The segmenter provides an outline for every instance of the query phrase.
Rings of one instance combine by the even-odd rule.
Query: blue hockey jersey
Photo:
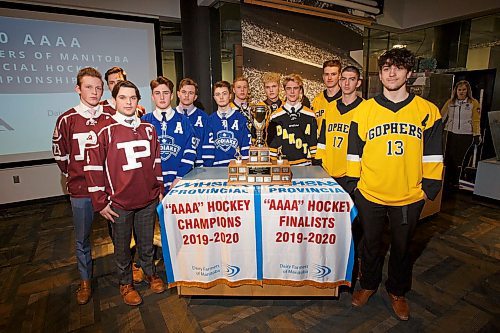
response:
[[[209,125],[213,131],[215,151],[215,157],[213,166],[227,166],[232,159],[235,159],[236,147],[239,147],[244,160],[248,158],[248,154],[251,141],[251,135],[248,129],[246,118],[238,111],[231,110],[224,116],[218,111],[209,116]]]
[[[213,134],[208,124],[208,115],[202,110],[195,107],[193,110],[187,112],[187,116],[191,123],[193,127],[195,133],[195,137],[199,140],[198,145],[197,151],[197,155],[195,163],[196,166],[203,166],[208,167],[213,165],[215,147],[213,141]],[[181,114],[185,114],[183,110],[179,106],[175,109]]]
[[[167,192],[175,178],[181,178],[189,172],[193,168],[196,157],[196,152],[198,140],[195,138],[193,128],[188,118],[172,110],[171,114],[167,113],[166,121],[161,121],[162,117],[158,109],[153,112],[144,115],[141,119],[154,125],[158,135],[158,139],[160,143],[160,155],[162,167],[162,173],[165,186],[165,192]]]

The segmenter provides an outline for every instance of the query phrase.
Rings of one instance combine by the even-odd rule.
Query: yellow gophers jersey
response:
[[[442,143],[442,134],[443,128],[440,113],[436,106],[420,97],[410,94],[407,99],[399,103],[394,103],[388,100],[385,96],[381,95],[366,101],[358,107],[351,122],[348,145],[347,166],[347,176],[350,190],[356,185],[366,199],[379,204],[393,206],[402,206],[416,202],[424,198],[424,192],[430,200],[434,199],[440,190],[443,166]]]
[[[325,90],[316,95],[312,102],[311,107],[315,114],[319,128],[321,121],[321,119],[327,110],[334,109],[335,105],[334,101],[342,97],[342,93],[340,89],[332,98],[327,95],[327,90]]]
[[[321,159],[323,167],[328,174],[333,177],[338,178],[342,177],[346,175],[347,163],[346,157],[347,155],[348,137],[350,124],[354,113],[357,107],[362,103],[363,99],[358,97],[351,103],[347,106],[342,102],[342,98],[338,99],[333,103],[335,106],[323,114],[317,146],[316,159]]]

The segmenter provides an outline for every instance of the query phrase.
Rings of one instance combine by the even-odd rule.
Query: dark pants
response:
[[[446,134],[446,146],[444,163],[446,167],[445,180],[445,185],[458,185],[459,181],[461,167],[464,161],[464,158],[468,148],[470,147],[473,142],[473,136],[465,134],[456,134],[448,131]]]
[[[115,259],[120,284],[132,284],[132,257],[130,247],[130,242],[133,230],[136,235],[136,246],[138,254],[138,263],[143,270],[145,274],[149,276],[155,274],[155,267],[153,263],[153,257],[154,251],[153,247],[154,227],[156,219],[156,212],[157,200],[143,208],[131,211],[122,210],[114,207],[112,208],[119,216],[112,225],[113,229],[113,236]]]
[[[109,221],[107,221],[108,225],[108,233],[113,243],[113,222]],[[131,252],[132,260],[134,260],[136,252],[136,245],[135,245],[131,248]],[[133,232],[133,236],[135,244],[137,243],[137,237],[135,231]],[[140,267],[140,266],[137,262],[135,266]]]
[[[347,178],[348,177],[345,176],[337,178],[333,177],[336,182],[347,192],[349,192],[346,190],[347,186]]]
[[[411,280],[412,264],[409,251],[409,247],[424,204],[424,200],[405,206],[389,206],[377,204],[367,200],[358,190],[354,194],[359,217],[363,231],[363,240],[361,244],[361,275],[360,284],[363,289],[373,290],[377,289],[382,279],[382,272],[385,253],[381,253],[384,228],[386,221],[389,220],[390,232],[390,241],[391,245],[388,270],[388,278],[385,285],[387,290],[392,294],[402,296],[411,289]]]

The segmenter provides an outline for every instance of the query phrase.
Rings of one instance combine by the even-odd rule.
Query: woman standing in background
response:
[[[445,162],[446,170],[445,181],[446,185],[451,186],[458,185],[460,173],[459,167],[462,166],[463,160],[468,148],[473,143],[477,145],[481,142],[480,129],[480,106],[478,101],[472,97],[471,87],[468,81],[462,80],[455,85],[452,97],[446,102],[441,110],[442,117],[445,124]]]

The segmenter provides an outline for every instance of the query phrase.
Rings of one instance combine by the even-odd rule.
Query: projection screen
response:
[[[104,75],[105,71],[113,66],[119,66],[125,69],[128,78],[139,87],[143,98],[140,102],[150,113],[151,107],[149,81],[157,75],[157,55],[155,43],[155,25],[153,19],[136,21],[54,13],[15,9],[0,8],[0,167],[6,163],[40,160],[52,158],[51,149],[51,138],[55,123],[58,116],[79,103],[79,97],[75,91],[76,77],[78,70],[87,66],[95,67]],[[111,96],[105,83],[103,100]]]

